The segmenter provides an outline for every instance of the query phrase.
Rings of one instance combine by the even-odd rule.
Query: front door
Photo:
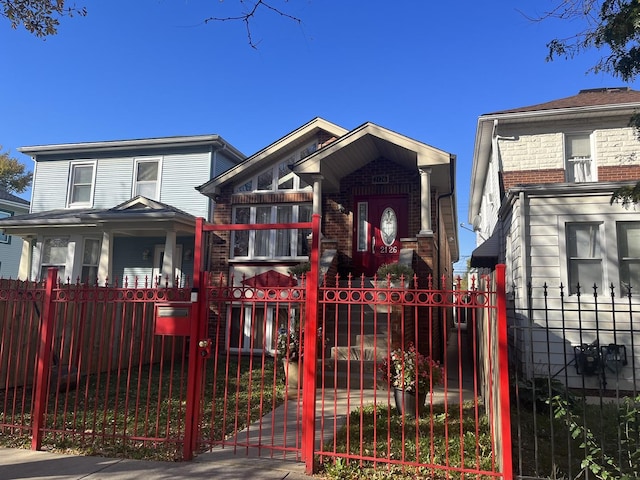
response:
[[[397,261],[400,253],[400,238],[408,236],[408,202],[406,196],[378,196],[374,197],[360,197],[355,199],[355,209],[354,250],[353,255],[354,263],[357,273],[363,273],[368,276],[373,276],[380,265]]]

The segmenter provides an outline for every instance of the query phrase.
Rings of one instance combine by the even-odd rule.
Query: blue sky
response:
[[[510,0],[450,3],[421,0],[272,0],[272,4],[303,20],[300,25],[263,8],[252,22],[252,35],[258,49],[250,48],[242,22],[202,22],[206,17],[238,14],[238,0],[75,0],[88,8],[88,17],[63,19],[58,35],[41,40],[21,29],[14,30],[0,17],[0,93],[4,110],[0,123],[0,144],[30,168],[32,160],[16,151],[17,147],[46,144],[216,133],[249,155],[319,115],[350,130],[368,120],[458,156],[457,197],[460,222],[466,222],[474,139],[478,116],[494,111],[529,105],[577,94],[580,89],[623,85],[622,81],[607,75],[586,73],[599,54],[592,52],[577,59],[545,62],[547,41],[574,33],[579,24],[559,21],[532,22],[524,14],[535,18],[559,0]],[[461,256],[469,255],[475,244],[475,235],[461,228]]]

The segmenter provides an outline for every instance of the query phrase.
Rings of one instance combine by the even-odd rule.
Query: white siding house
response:
[[[507,288],[510,298],[512,334],[528,337],[515,339],[514,359],[526,374],[546,373],[565,376],[571,386],[584,385],[596,389],[606,385],[605,375],[585,376],[578,353],[584,345],[597,343],[600,350],[611,344],[624,346],[628,366],[615,371],[618,388],[631,388],[640,371],[640,348],[632,349],[632,335],[640,326],[640,317],[634,325],[633,312],[640,310],[640,213],[636,207],[626,208],[610,201],[615,188],[640,181],[640,143],[636,130],[629,125],[631,115],[640,108],[640,93],[626,88],[582,90],[578,95],[542,104],[483,115],[478,120],[468,220],[477,230],[478,247],[472,255],[471,265],[482,268],[505,262],[507,269]]]

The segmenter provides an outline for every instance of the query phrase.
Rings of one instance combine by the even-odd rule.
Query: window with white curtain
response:
[[[601,290],[603,286],[603,271],[600,227],[602,223],[570,223],[566,225],[567,251],[569,285],[570,295],[578,292],[577,286],[580,285],[580,293],[593,293],[592,286],[597,285]]]
[[[566,181],[575,183],[590,182],[597,180],[591,152],[591,140],[589,134],[567,134],[565,137],[565,163]]]
[[[310,229],[279,229],[277,230],[258,230],[236,231],[232,232],[233,258],[286,258],[308,256],[309,252],[307,238],[310,233]],[[312,204],[295,205],[291,204],[276,205],[239,206],[234,208],[234,224],[268,224],[275,223],[279,224],[305,222],[311,222]]]

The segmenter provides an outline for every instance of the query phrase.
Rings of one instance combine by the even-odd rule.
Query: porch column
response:
[[[98,280],[106,284],[107,280],[111,284],[115,283],[112,277],[112,253],[113,249],[112,242],[112,233],[108,231],[103,231],[98,269]]]
[[[176,232],[172,230],[167,230],[166,235],[164,253],[162,263],[161,282],[163,286],[168,277],[168,286],[173,288],[175,281],[175,270],[176,240]]]
[[[322,215],[322,185],[323,175],[315,175],[313,178],[313,202],[312,213]]]
[[[421,228],[419,233],[422,235],[433,235],[433,232],[431,222],[431,191],[430,182],[431,168],[425,167],[419,168],[421,191]]]
[[[20,280],[31,280],[32,260],[33,253],[32,250],[32,236],[26,236],[21,240],[23,241],[22,245],[20,262],[19,267],[17,279]],[[17,241],[20,237],[14,236],[13,238]]]

